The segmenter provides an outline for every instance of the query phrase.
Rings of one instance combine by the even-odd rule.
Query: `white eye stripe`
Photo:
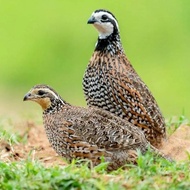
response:
[[[107,15],[108,17],[108,19],[109,17],[112,21],[113,19],[116,24],[118,31],[119,29],[118,22],[117,21],[110,13],[101,11],[99,12],[95,12],[91,15],[93,16],[99,20],[101,20],[102,16],[103,15]]]
[[[44,88],[39,89],[42,90],[51,94],[53,94],[53,96],[57,99],[59,99],[59,97],[56,93],[51,90],[47,88],[44,89]],[[39,90],[38,89],[38,91],[39,91]]]
[[[57,96],[58,95],[53,92],[53,91],[47,90],[54,95],[54,98],[55,96],[57,100],[58,99],[60,98]]]

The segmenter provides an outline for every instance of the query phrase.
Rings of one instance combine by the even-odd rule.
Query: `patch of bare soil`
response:
[[[168,140],[164,142],[161,151],[170,156],[172,158],[177,161],[183,161],[188,159],[188,155],[190,155],[190,126],[186,125],[181,125],[168,139]]]
[[[43,126],[38,126],[33,123],[28,122],[27,125],[27,130],[26,128],[22,136],[26,135],[27,141],[26,139],[26,143],[22,143],[11,145],[7,142],[3,141],[0,142],[0,160],[3,161],[16,161],[28,159],[29,155],[32,160],[33,160],[37,159],[43,162],[45,166],[60,165],[65,165],[66,163],[53,149],[50,144],[46,136]]]

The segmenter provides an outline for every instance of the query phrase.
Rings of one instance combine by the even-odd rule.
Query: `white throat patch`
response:
[[[94,23],[94,27],[98,30],[99,34],[99,38],[102,39],[108,38],[106,37],[110,35],[113,33],[113,25],[110,23],[102,23],[104,24],[100,23]]]

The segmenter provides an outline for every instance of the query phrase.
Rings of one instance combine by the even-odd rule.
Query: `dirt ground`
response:
[[[58,154],[54,151],[49,142],[46,136],[43,126],[38,126],[31,122],[27,122],[26,124],[27,126],[25,132],[24,130],[22,136],[26,135],[27,140],[26,143],[20,143],[12,145],[10,145],[10,143],[3,141],[0,142],[0,160],[3,161],[14,161],[25,160],[29,155],[32,160],[33,160],[37,159],[43,162],[45,166],[60,165],[64,165],[67,163],[62,158],[58,156]]]
[[[46,136],[43,126],[39,126],[31,122],[26,122],[26,125],[25,130],[22,135],[26,137],[27,139],[25,143],[17,143],[19,144],[10,145],[10,143],[1,140],[0,145],[0,161],[17,161],[26,159],[29,155],[32,160],[39,159],[45,166],[60,165],[64,165],[67,163],[60,157],[59,157],[51,147]],[[163,145],[161,149],[164,153],[172,158],[177,161],[180,161],[188,159],[188,156],[187,151],[190,155],[190,126],[185,125],[181,125],[167,140]]]
[[[167,141],[164,142],[162,147],[161,149],[164,153],[168,155],[172,158],[177,161],[183,161],[189,159],[190,155],[190,126],[186,125],[182,125],[169,137],[168,137]]]

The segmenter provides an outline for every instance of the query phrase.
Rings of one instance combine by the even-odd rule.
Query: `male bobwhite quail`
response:
[[[74,158],[85,159],[91,160],[93,165],[99,164],[102,156],[104,157],[106,162],[109,162],[108,170],[112,170],[122,166],[127,163],[135,163],[137,156],[137,150],[145,153],[149,145],[149,144],[141,130],[125,120],[109,112],[99,108],[85,108],[72,106],[64,101],[53,89],[46,85],[35,85],[24,97],[24,101],[31,100],[40,104],[43,110],[43,121],[47,136],[51,144],[57,153],[65,158],[69,161]],[[158,154],[156,148],[151,147],[152,150]]]
[[[87,24],[93,24],[99,33],[98,40],[96,44],[94,52],[90,60],[83,79],[83,86],[84,92],[88,106],[95,106],[111,112],[127,120],[142,129],[148,141],[153,145],[160,148],[162,141],[166,136],[165,121],[155,100],[148,88],[133,68],[125,54],[121,43],[118,23],[114,15],[108,11],[100,9],[93,12]]]

